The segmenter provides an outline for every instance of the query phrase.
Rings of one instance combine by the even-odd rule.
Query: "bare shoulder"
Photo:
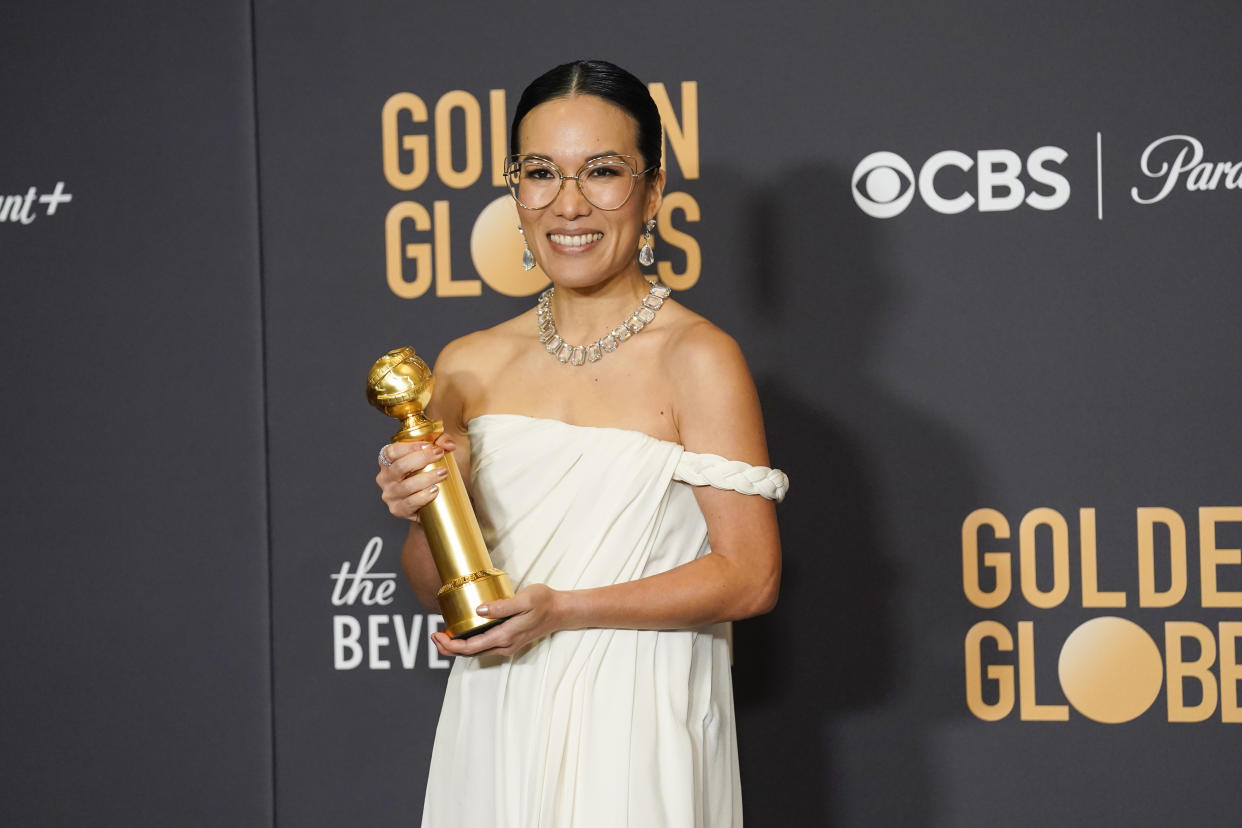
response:
[[[733,337],[701,315],[679,306],[679,311],[671,321],[665,364],[674,393],[677,429],[682,443],[690,451],[717,454],[759,465],[767,465],[767,452],[758,397],[752,377],[741,347]]]
[[[703,371],[709,372],[708,377],[698,376],[697,379],[710,379],[719,371],[735,372],[739,370],[749,379],[749,371],[740,347],[734,338],[703,316],[680,305],[669,334],[667,357],[672,361],[672,367],[692,382],[696,377],[690,375]]]
[[[474,373],[486,373],[494,366],[504,362],[506,354],[521,343],[519,332],[522,322],[528,322],[527,327],[533,327],[534,310],[532,310],[488,328],[470,333],[450,341],[441,351],[436,361],[435,370],[437,374],[451,375],[463,372]]]
[[[519,333],[523,321],[527,323],[527,328],[533,327],[533,310],[494,326],[467,334],[451,341],[439,352],[434,368],[436,390],[429,408],[437,418],[444,419],[454,432],[464,434],[467,413],[476,409],[478,401],[485,395],[487,389],[520,346],[523,340]]]

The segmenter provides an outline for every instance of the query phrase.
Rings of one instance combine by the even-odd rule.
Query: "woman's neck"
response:
[[[649,291],[650,284],[635,267],[604,282],[586,288],[556,287],[552,300],[552,312],[558,333],[566,341],[577,344],[595,340],[605,335],[632,313]]]

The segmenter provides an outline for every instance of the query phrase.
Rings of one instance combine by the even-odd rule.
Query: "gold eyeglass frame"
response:
[[[589,160],[580,167],[573,176],[567,176],[556,163],[543,156],[518,154],[507,157],[505,161],[504,175],[511,195],[516,203],[524,209],[533,210],[545,209],[553,204],[559,196],[567,179],[574,180],[583,198],[596,209],[611,211],[620,209],[627,204],[635,189],[635,180],[658,168],[659,164],[653,164],[644,170],[636,172],[636,159],[632,156],[624,154],[613,154]],[[589,172],[592,167],[610,159],[622,159],[631,172],[629,191],[621,203],[614,207],[603,207],[595,203],[583,190],[581,179],[584,173]],[[533,207],[522,202],[517,194],[517,185],[512,174],[519,168],[522,161],[528,159],[536,160],[554,170],[558,177],[558,188],[546,204],[540,207]]]

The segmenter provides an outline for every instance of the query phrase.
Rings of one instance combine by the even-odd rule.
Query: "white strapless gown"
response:
[[[727,623],[686,631],[585,630],[556,632],[511,658],[457,658],[452,668],[435,739],[422,821],[424,828],[712,828],[741,825],[742,819]],[[519,415],[489,414],[470,420],[472,500],[495,565],[507,571],[516,589],[539,582],[557,589],[594,588],[659,573],[709,553],[707,529],[691,486],[708,484],[780,500],[788,483],[782,472],[690,451],[637,431],[579,426]]]

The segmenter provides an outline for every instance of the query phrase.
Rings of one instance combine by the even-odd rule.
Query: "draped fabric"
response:
[[[555,632],[512,657],[457,658],[451,672],[435,740],[423,818],[423,827],[477,826],[499,828],[640,826],[644,828],[714,828],[741,824],[741,805],[726,623],[685,631],[597,629]],[[471,495],[494,563],[508,572],[516,589],[539,582],[557,589],[592,588],[636,579],[673,568],[710,552],[707,529],[690,485],[677,481],[679,468],[701,476],[713,462],[637,431],[579,426],[517,415],[492,414],[477,417],[468,424],[472,453]]]

